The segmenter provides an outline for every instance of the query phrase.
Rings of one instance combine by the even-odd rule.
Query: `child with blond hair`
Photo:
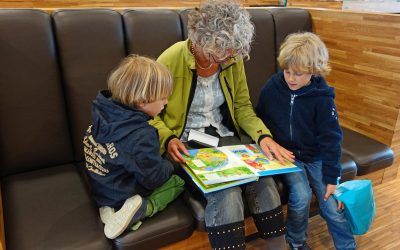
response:
[[[310,249],[306,242],[309,211],[309,207],[313,189],[318,201],[321,215],[326,221],[336,249],[356,249],[356,243],[344,214],[342,202],[337,202],[332,195],[336,189],[338,179],[341,175],[341,168],[340,163],[342,134],[334,101],[334,89],[328,86],[324,77],[330,71],[328,50],[325,45],[317,35],[309,32],[290,34],[281,46],[278,61],[282,71],[272,76],[263,88],[256,109],[257,113],[270,130],[275,141],[295,154],[295,164],[304,170],[300,172],[290,173],[281,176],[289,191],[287,226],[287,232],[286,237],[291,249]]]
[[[108,80],[108,90],[100,91],[92,104],[92,123],[87,130],[83,140],[86,165],[86,171],[89,177],[93,197],[99,207],[100,217],[105,225],[104,232],[107,238],[113,239],[122,234],[125,230],[138,227],[142,219],[152,216],[162,210],[184,190],[184,181],[176,175],[172,175],[173,167],[169,161],[163,159],[159,152],[159,143],[157,130],[148,124],[148,121],[160,113],[163,109],[172,90],[172,78],[167,68],[151,59],[135,55],[130,55],[113,71]]]

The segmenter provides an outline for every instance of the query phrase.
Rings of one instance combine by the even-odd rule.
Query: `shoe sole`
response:
[[[134,216],[141,206],[143,201],[141,196],[137,195],[127,199],[121,209],[114,214],[106,224],[104,228],[104,233],[108,239],[114,239],[123,233],[128,226]]]
[[[115,210],[113,208],[109,207],[103,207],[99,208],[99,210],[100,218],[103,223],[103,224],[107,224],[107,223],[110,219],[115,213]]]

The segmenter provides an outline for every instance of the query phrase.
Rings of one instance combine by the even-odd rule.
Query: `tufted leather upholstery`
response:
[[[189,187],[185,193],[162,212],[147,220],[138,231],[125,233],[113,241],[105,239],[96,207],[90,197],[90,190],[83,172],[83,153],[82,136],[90,121],[90,105],[98,90],[106,87],[106,81],[109,73],[127,54],[136,53],[155,58],[172,44],[187,37],[187,10],[135,9],[118,12],[108,9],[58,10],[51,14],[31,9],[0,9],[0,111],[0,169],[7,249],[154,249],[190,237],[196,224],[198,230],[204,230],[204,200],[199,192]],[[307,11],[293,8],[249,9],[256,31],[255,41],[252,46],[251,59],[245,63],[251,100],[256,104],[260,90],[266,80],[277,70],[276,55],[282,40],[290,33],[302,30],[311,30],[311,21]],[[353,179],[356,173],[363,174],[385,167],[393,161],[392,152],[387,147],[361,135],[345,130],[342,162],[343,180]],[[283,203],[286,199],[284,186],[278,182]]]

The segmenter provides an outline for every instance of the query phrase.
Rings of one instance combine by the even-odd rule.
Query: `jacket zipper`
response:
[[[296,96],[295,94],[291,94],[290,109],[290,118],[289,122],[290,130],[290,136],[292,142],[293,140],[293,136],[292,121],[292,117],[294,102],[294,100]]]

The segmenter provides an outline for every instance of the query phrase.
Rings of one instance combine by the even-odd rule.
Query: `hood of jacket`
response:
[[[111,92],[107,90],[104,90],[99,92],[92,104],[92,120],[93,124],[92,129],[92,133],[99,143],[114,141],[118,141],[138,129],[148,126],[148,121],[151,117],[140,111],[122,104],[111,99]]]

